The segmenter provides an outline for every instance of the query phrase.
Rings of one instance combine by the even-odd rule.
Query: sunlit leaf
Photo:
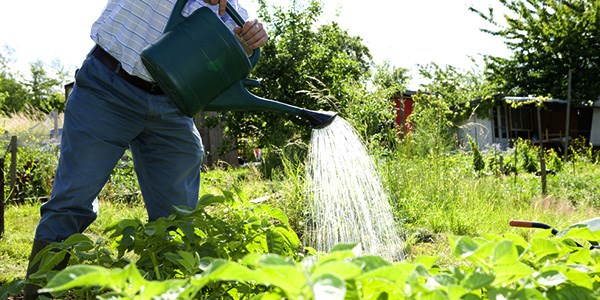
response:
[[[323,274],[313,280],[313,285],[312,287],[315,300],[337,300],[335,299],[344,300],[346,293],[346,286],[344,280],[332,274]]]

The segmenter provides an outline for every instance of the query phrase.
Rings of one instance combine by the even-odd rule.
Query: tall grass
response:
[[[547,223],[559,229],[573,223],[596,217],[599,210],[600,188],[600,171],[595,163],[581,157],[566,164],[563,170],[554,175],[548,175],[548,194],[543,196],[540,177],[532,173],[525,172],[506,174],[482,173],[474,171],[472,153],[466,151],[447,155],[409,156],[405,150],[399,150],[392,155],[379,160],[380,173],[386,183],[398,221],[405,230],[408,246],[418,248],[425,242],[439,244],[433,248],[442,253],[445,246],[445,238],[449,235],[469,235],[473,236],[487,233],[496,234],[511,232],[518,232],[526,236],[532,235],[533,231],[509,227],[508,222],[514,219],[529,220]],[[418,249],[413,249],[413,254],[421,254]],[[424,248],[428,251],[433,251],[430,245]]]

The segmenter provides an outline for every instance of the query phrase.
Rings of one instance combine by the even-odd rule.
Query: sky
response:
[[[416,90],[423,81],[418,76],[418,65],[425,65],[435,63],[441,66],[450,65],[463,69],[470,69],[474,67],[470,57],[481,63],[482,55],[508,56],[509,54],[501,39],[482,32],[479,29],[489,27],[488,23],[467,9],[471,6],[484,11],[491,6],[499,9],[498,0],[380,0],[369,6],[370,1],[346,0],[324,0],[324,19],[336,21],[353,36],[360,36],[370,51],[376,63],[388,61],[394,66],[409,69],[412,79],[408,88]],[[106,4],[107,0],[1,0],[0,5],[0,53],[7,54],[6,46],[13,50],[11,68],[23,74],[27,74],[31,63],[39,60],[50,66],[56,61],[72,74],[80,65],[83,59],[93,45],[89,35],[91,25],[97,18]],[[256,7],[255,0],[241,0],[251,10]],[[279,4],[290,2],[281,0],[271,0]]]

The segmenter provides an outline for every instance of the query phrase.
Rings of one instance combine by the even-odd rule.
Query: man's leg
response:
[[[37,271],[39,265],[30,263],[37,253],[52,242],[62,241],[73,234],[82,232],[97,218],[96,203],[97,196],[109,178],[113,168],[123,154],[129,143],[142,129],[143,124],[140,120],[146,113],[145,93],[131,88],[112,72],[92,58],[88,58],[77,74],[75,86],[67,102],[61,142],[61,151],[50,200],[41,207],[41,219],[37,227],[26,278]],[[28,283],[25,290],[25,299],[36,299],[38,286]],[[57,268],[64,268],[68,261],[67,257]]]
[[[132,154],[136,171],[150,220],[155,220],[167,216],[173,212],[173,206],[187,206],[195,208],[198,200],[201,165],[204,152],[200,137],[192,119],[184,116],[176,108],[166,97],[153,97],[149,102],[150,112],[145,129],[131,144]]]

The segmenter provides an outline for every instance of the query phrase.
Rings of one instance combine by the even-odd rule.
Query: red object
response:
[[[409,122],[407,120],[413,110],[413,101],[412,97],[408,96],[404,96],[400,97],[396,97],[394,98],[396,113],[396,125],[399,131],[399,134],[402,136],[412,130],[412,124]]]

